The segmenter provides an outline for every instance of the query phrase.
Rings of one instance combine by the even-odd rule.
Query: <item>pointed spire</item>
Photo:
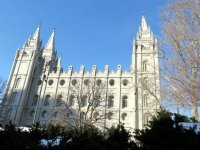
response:
[[[144,31],[148,29],[145,17],[143,14],[142,18],[141,27],[142,31]]]
[[[62,57],[61,55],[58,59],[57,66],[59,68],[61,68],[61,63]]]
[[[55,29],[53,29],[53,31],[51,35],[45,48],[45,49],[49,49],[54,51],[55,49]]]
[[[40,24],[39,24],[33,36],[32,37],[33,40],[39,40],[40,36]]]

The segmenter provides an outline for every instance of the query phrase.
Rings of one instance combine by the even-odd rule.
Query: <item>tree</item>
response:
[[[189,149],[196,150],[200,148],[200,142],[199,144],[200,137],[200,133],[196,133],[194,128],[187,129],[183,127],[180,123],[183,122],[191,122],[195,121],[191,118],[174,113],[172,113],[165,111],[160,111],[154,116],[153,116],[151,121],[147,124],[145,129],[141,130],[136,130],[135,136],[134,136],[140,146],[141,150],[171,150],[187,150]]]
[[[65,109],[64,110],[59,112],[55,117],[51,119],[51,122],[58,122],[66,124],[70,126],[77,126],[86,125],[84,124],[90,125],[95,123],[95,125],[104,128],[105,126],[105,121],[107,113],[106,112],[107,100],[108,94],[107,90],[106,85],[102,80],[97,80],[90,78],[83,80],[82,82],[78,84],[78,81],[74,79],[73,81],[72,79],[72,85],[74,85],[69,88],[67,99],[63,99],[61,98],[62,105],[63,105]]]
[[[192,116],[198,120],[198,107],[200,99],[200,0],[177,0],[168,4],[164,10],[162,14],[163,21],[163,25],[162,25],[164,33],[164,54],[164,66],[163,70],[165,75],[165,80],[168,86],[169,87],[165,89],[168,91],[168,96],[170,96],[170,99],[174,99],[177,103],[183,106],[190,106],[192,109]]]
[[[131,133],[125,129],[123,125],[119,125],[116,127],[112,127],[109,129],[107,135],[108,133],[108,138],[106,140],[106,148],[109,150],[109,149],[118,150],[137,150],[138,148],[138,147],[134,141],[133,141]]]

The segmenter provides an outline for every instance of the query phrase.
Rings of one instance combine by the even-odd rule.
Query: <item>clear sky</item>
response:
[[[145,14],[147,22],[155,35],[160,36],[161,31],[160,26],[161,26],[160,13],[162,6],[166,5],[167,0],[0,0],[0,21],[1,19],[0,28],[0,77],[7,79],[9,74],[16,51],[18,47],[22,47],[23,43],[27,40],[29,36],[33,34],[38,24],[41,23],[41,37],[44,47],[54,27],[56,28],[56,48],[58,55],[62,54],[62,65],[65,71],[71,64],[74,68],[74,70],[79,71],[80,66],[84,65],[87,71],[91,70],[92,65],[97,65],[97,68],[100,72],[104,70],[104,65],[108,64],[110,66],[110,70],[116,70],[118,64],[122,65],[123,70],[128,70],[131,64],[132,42],[138,30],[141,20],[141,16]]]

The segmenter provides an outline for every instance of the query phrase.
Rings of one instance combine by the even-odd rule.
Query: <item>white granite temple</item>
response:
[[[67,71],[63,70],[61,63],[61,58],[56,57],[55,44],[55,31],[53,31],[45,47],[43,47],[40,37],[40,27],[38,27],[33,35],[25,43],[22,48],[18,49],[15,56],[8,81],[3,101],[1,105],[1,121],[6,122],[11,121],[17,125],[24,126],[28,126],[36,122],[43,124],[51,122],[56,123],[68,124],[72,125],[78,122],[91,123],[97,124],[102,127],[108,127],[122,123],[129,129],[142,128],[154,112],[160,108],[160,85],[159,72],[158,45],[157,41],[146,22],[145,17],[143,16],[139,30],[133,43],[133,47],[132,56],[128,59],[132,59],[132,64],[130,64],[130,71],[123,71],[121,65],[118,65],[115,72],[109,70],[109,66],[106,64],[104,72],[99,72],[94,64],[90,72],[86,72],[83,65],[78,72],[73,71],[73,67],[69,66]]]

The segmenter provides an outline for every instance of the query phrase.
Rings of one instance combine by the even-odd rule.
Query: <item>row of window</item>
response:
[[[108,108],[110,108],[114,107],[114,96],[112,95],[111,94],[108,98]],[[58,96],[56,100],[55,106],[57,107],[62,105],[63,103],[63,97],[62,95],[58,95]],[[87,106],[87,95],[83,95],[80,102],[80,106],[83,107]],[[128,99],[127,101],[128,97],[125,95],[123,96],[122,97],[122,108],[126,108],[128,105]],[[75,98],[72,94],[69,98],[69,103],[67,104],[71,107],[73,107],[75,104]],[[50,104],[50,95],[46,95],[45,98],[43,105],[45,107],[49,106]],[[94,99],[93,97],[94,102],[94,106],[96,107],[100,106],[100,101],[101,97],[97,96]],[[35,95],[33,100],[32,102],[32,106],[36,106],[37,105],[39,96],[37,95]]]
[[[21,78],[18,78],[16,81],[15,86],[13,87],[18,88],[20,84]],[[116,85],[115,84],[115,83],[114,79],[110,79],[109,81],[109,85],[112,86]],[[73,86],[76,86],[78,83],[79,82],[75,79],[73,79],[71,83]],[[88,86],[90,83],[91,82],[87,79],[85,79],[83,83],[84,83],[85,86]],[[128,85],[128,81],[127,79],[123,79],[122,82],[123,85],[126,86]],[[99,78],[96,82],[96,85],[99,86],[102,84],[102,80],[100,79]],[[60,84],[62,87],[65,83],[65,80],[61,79],[63,80],[60,80]],[[51,86],[53,84],[53,80],[51,78],[48,82],[49,85]],[[41,85],[42,81],[40,79],[38,82],[38,85]]]
[[[48,112],[45,110],[44,110],[41,115],[43,118],[49,117],[48,116]],[[36,115],[35,112],[35,110],[34,110],[30,111],[29,117],[30,116],[32,118]]]
[[[93,84],[91,85],[90,80],[87,79],[86,78],[83,82],[85,86],[90,86],[88,85],[94,86]],[[78,80],[74,79],[71,81],[72,86],[77,86],[78,84]],[[116,85],[115,84],[115,80],[114,79],[110,79],[109,81],[109,85],[112,86]],[[102,85],[102,80],[101,79],[97,79],[96,81],[96,85],[98,86]],[[127,79],[123,79],[122,82],[123,85],[126,86],[128,85],[128,80]],[[53,81],[54,82],[51,78],[48,82],[49,87],[50,86],[53,85]],[[60,84],[62,87],[65,83],[65,80],[61,79],[63,80],[60,80]]]
[[[114,107],[114,97],[113,95],[109,95],[108,98],[108,108],[110,108]],[[60,95],[58,95],[56,101],[55,106],[58,107],[62,105],[63,103],[63,97],[60,93]],[[128,105],[128,97],[125,95],[123,95],[122,98],[122,108],[126,108]],[[81,107],[83,107],[87,106],[87,95],[83,95],[81,99]],[[50,104],[50,96],[49,94],[45,96],[45,100],[44,101],[43,106],[49,106]],[[72,107],[73,106],[75,105],[75,98],[72,94],[69,98],[69,102],[68,105]],[[146,93],[143,97],[143,105],[144,107],[148,106],[148,96]],[[33,99],[32,104],[32,106],[34,106],[38,105],[38,102],[39,96],[36,94]],[[9,103],[12,104],[14,103],[18,94],[16,93],[18,92],[14,92],[12,95],[12,96]],[[100,101],[101,97],[100,96],[96,96],[94,102],[95,100],[95,107],[101,106],[100,105]]]
[[[116,115],[112,112],[109,112],[107,115],[107,119],[110,120],[114,118],[115,116]],[[96,121],[97,120],[100,118],[100,114],[97,112],[96,111],[93,115],[93,117]],[[48,117],[48,113],[45,109],[41,114],[42,118],[46,118]],[[127,117],[127,113],[122,113],[121,117],[123,121],[124,120],[125,121]],[[35,115],[35,110],[34,110],[30,111],[29,117],[30,116],[32,119]],[[83,121],[85,118],[85,112],[83,112],[80,114],[80,117]],[[58,111],[54,112],[53,116],[56,117],[58,117]],[[72,113],[68,113],[67,117],[72,117],[73,115]]]

